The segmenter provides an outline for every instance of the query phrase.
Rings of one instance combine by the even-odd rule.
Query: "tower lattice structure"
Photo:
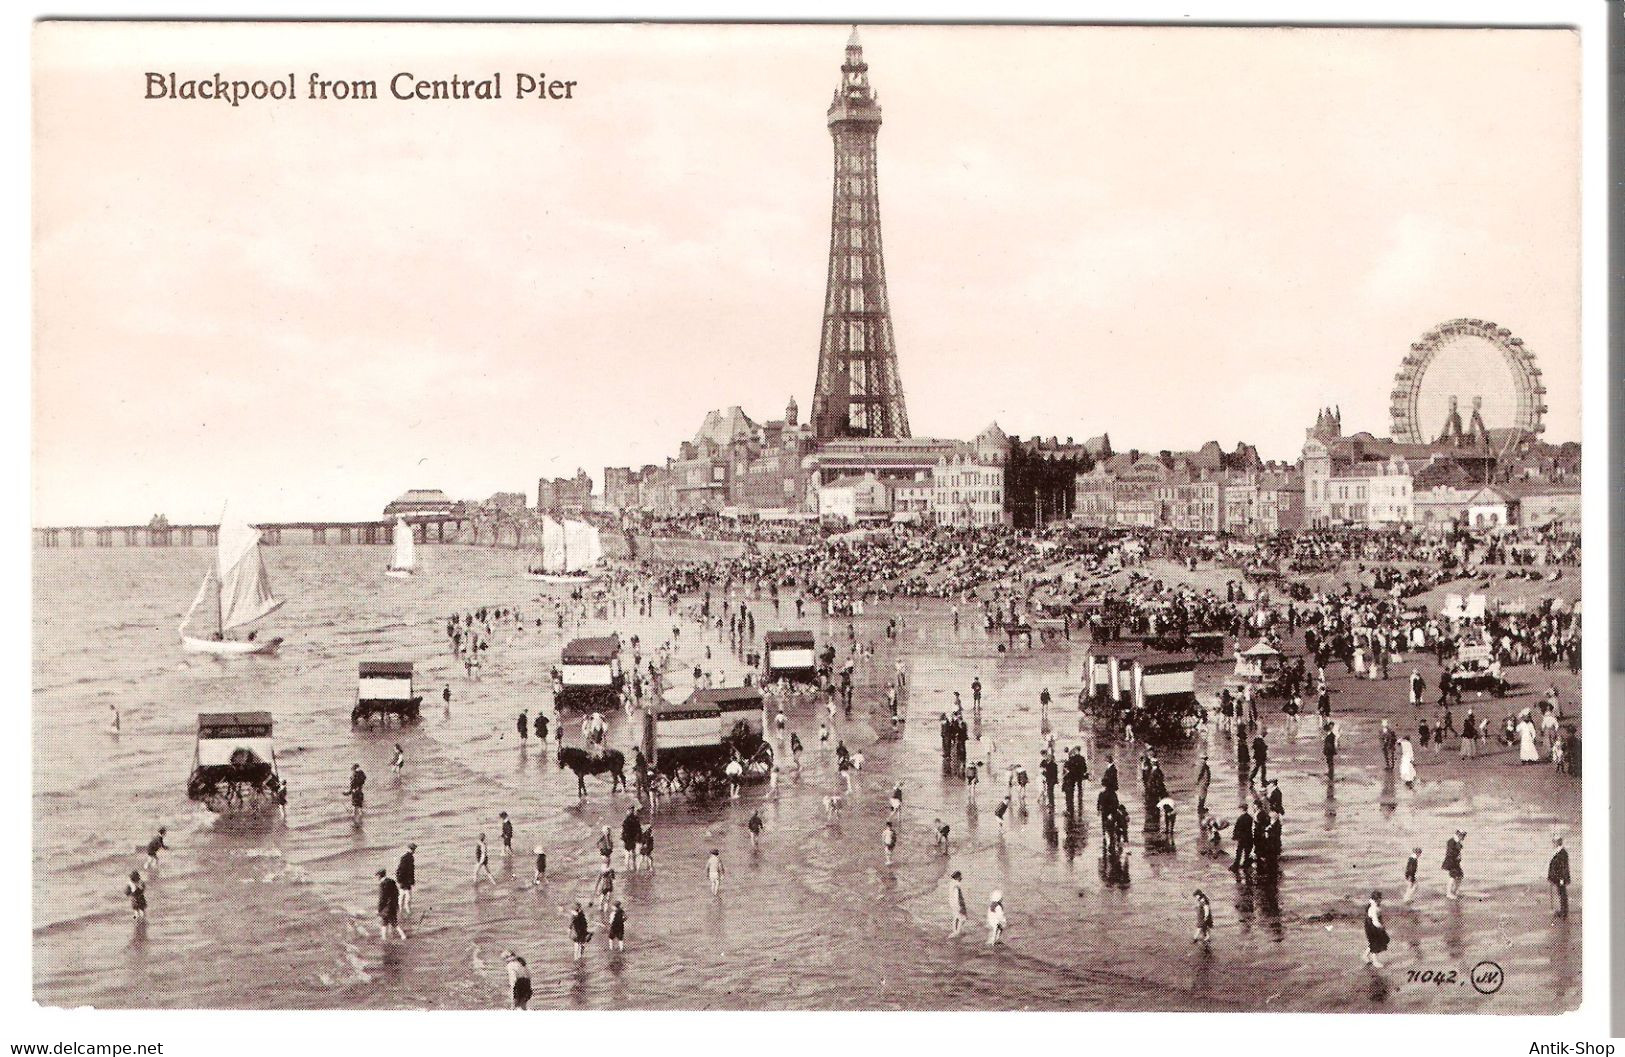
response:
[[[877,142],[882,110],[871,87],[856,27],[845,48],[841,81],[826,115],[834,147],[834,182],[827,290],[811,421],[819,439],[846,437],[907,437],[911,435],[899,373],[886,288],[879,212]]]

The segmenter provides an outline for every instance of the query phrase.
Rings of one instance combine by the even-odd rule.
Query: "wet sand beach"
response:
[[[597,826],[617,827],[633,799],[592,778],[584,802],[548,747],[519,747],[513,725],[520,707],[552,712],[548,674],[564,638],[615,631],[640,635],[646,652],[671,635],[666,609],[559,630],[538,598],[563,592],[525,579],[516,553],[449,546],[424,548],[424,574],[406,582],[383,579],[380,548],[283,546],[264,552],[286,604],[273,623],[288,640],[279,657],[226,662],[182,655],[173,631],[211,552],[185,549],[35,552],[34,889],[35,999],[54,1006],[489,1008],[505,1004],[504,946],[528,959],[539,1008],[1258,1010],[1548,1013],[1578,1004],[1584,889],[1572,890],[1573,916],[1552,920],[1544,877],[1553,828],[1561,828],[1580,878],[1579,782],[1502,750],[1472,761],[1419,749],[1414,790],[1383,771],[1376,731],[1382,717],[1415,736],[1406,657],[1385,681],[1355,680],[1335,665],[1329,682],[1344,741],[1335,783],[1327,784],[1311,699],[1295,731],[1278,712],[1264,712],[1271,767],[1285,794],[1284,859],[1277,885],[1241,880],[1199,846],[1192,783],[1203,744],[1215,770],[1209,806],[1231,818],[1240,799],[1232,735],[1214,731],[1158,749],[1180,820],[1172,848],[1139,832],[1138,750],[1075,710],[1086,638],[1001,652],[968,611],[956,633],[944,601],[872,603],[854,629],[876,652],[857,666],[854,714],[835,733],[868,759],[840,822],[826,824],[821,801],[840,779],[816,745],[821,707],[804,700],[788,716],[807,748],[799,777],[786,768],[776,801],[751,786],[740,801],[663,802],[654,816],[656,871],[620,878],[629,921],[626,953],[611,956],[600,932],[581,963],[572,962],[564,910],[592,890]],[[198,711],[264,708],[275,713],[279,764],[291,787],[288,823],[257,830],[230,826],[184,799]],[[1088,742],[1094,778],[1114,753],[1131,813],[1129,885],[1105,883],[1091,780],[1079,820],[1039,806],[1039,690],[1049,687],[1058,746]],[[349,721],[359,660],[414,660],[425,720],[412,729],[352,732]],[[969,752],[993,761],[974,808],[940,763],[937,717],[975,676],[984,683],[984,730]],[[497,634],[478,682],[466,679],[444,639],[446,616],[482,606],[514,606],[529,627]],[[392,867],[408,841],[418,842],[418,888],[406,943],[379,943],[372,871]],[[1512,696],[1466,702],[1494,721],[1558,687],[1570,715],[1580,712],[1576,676],[1528,665],[1510,670]],[[737,685],[745,669],[716,635],[683,620],[674,673],[699,663]],[[158,825],[173,847],[149,882],[150,921],[133,926],[120,890]],[[1393,945],[1383,971],[1361,965],[1365,898],[1382,888]],[[766,597],[749,601],[758,632],[802,626],[844,650],[848,621],[774,615]],[[1024,764],[1034,781],[1001,838],[992,813],[1009,763]],[[1443,842],[1458,827],[1469,831],[1462,902],[1444,900]],[[880,843],[888,790],[899,777],[907,789],[895,865],[885,867]],[[909,675],[906,725],[892,736],[883,691],[900,657]],[[980,915],[993,888],[1003,889],[1010,924],[1004,945],[985,947]],[[962,870],[972,927],[949,941],[946,876]],[[1191,944],[1191,891],[1212,896],[1216,923],[1210,951]],[[354,761],[370,773],[366,821],[352,826],[343,779]],[[1404,858],[1422,846],[1422,886],[1412,907],[1400,904]],[[1485,996],[1464,981],[1479,961],[1498,962],[1506,984]],[[489,835],[497,886],[474,883],[473,840]],[[729,869],[719,898],[708,891],[703,860],[716,846]],[[503,809],[516,821],[515,858],[505,863],[495,841]],[[1459,985],[1412,982],[1410,970],[1457,971]],[[531,847],[547,846],[548,879],[531,887]],[[754,854],[744,822],[758,805],[768,825]],[[934,849],[933,818],[951,824],[951,854]],[[1223,663],[1200,666],[1204,695],[1230,670]],[[408,761],[398,784],[387,766],[398,740]],[[626,746],[632,723],[615,716],[610,741]],[[1438,666],[1416,661],[1434,699]],[[106,730],[110,702],[123,714],[121,733]],[[448,718],[438,695],[449,682],[454,696]]]

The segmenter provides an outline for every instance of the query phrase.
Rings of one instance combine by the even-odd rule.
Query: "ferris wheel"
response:
[[[1474,319],[1453,319],[1429,331],[1411,346],[1395,376],[1391,397],[1392,437],[1399,442],[1418,443],[1455,440],[1492,446],[1500,458],[1535,440],[1544,429],[1546,390],[1532,352],[1511,331],[1492,322]],[[1471,399],[1470,421],[1464,424],[1458,398]]]

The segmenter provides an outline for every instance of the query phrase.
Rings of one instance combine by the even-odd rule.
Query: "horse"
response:
[[[578,796],[586,797],[585,776],[589,774],[598,775],[609,772],[612,783],[612,792],[617,789],[626,790],[626,780],[623,772],[625,761],[624,754],[618,750],[606,749],[598,756],[580,748],[561,746],[558,751],[557,761],[559,769],[570,768],[578,779]]]

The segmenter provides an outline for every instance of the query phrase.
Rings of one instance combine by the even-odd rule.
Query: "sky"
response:
[[[535,490],[536,479],[665,460],[713,408],[737,404],[758,421],[811,407],[828,250],[832,148],[823,115],[838,80],[847,26],[56,24],[35,29],[33,523],[212,522],[225,500],[252,520],[369,519],[406,488],[440,488],[457,499]],[[1579,48],[1570,31],[865,26],[860,33],[885,120],[879,138],[881,218],[899,366],[915,435],[970,438],[994,419],[1010,434],[1110,437],[1119,451],[1255,443],[1266,458],[1294,460],[1320,405],[1341,405],[1345,429],[1387,434],[1390,380],[1411,343],[1448,318],[1492,319],[1522,338],[1545,372],[1548,441],[1579,439]],[[186,77],[269,77],[377,79],[383,98],[367,102],[143,100],[146,71]],[[503,100],[397,102],[387,81],[402,70],[423,78],[503,76]],[[578,82],[570,101],[511,98],[519,71]]]

